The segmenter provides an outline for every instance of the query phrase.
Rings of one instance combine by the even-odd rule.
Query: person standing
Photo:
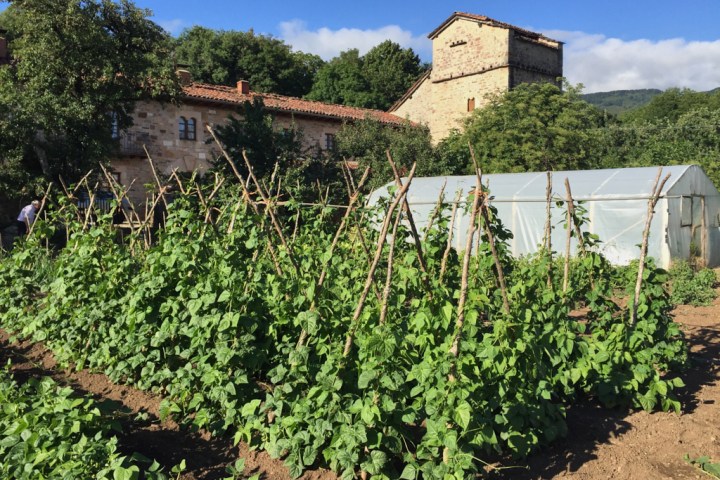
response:
[[[35,219],[36,214],[40,206],[40,202],[37,200],[33,200],[30,204],[24,207],[17,218],[17,222],[18,236],[20,237],[25,236],[28,232]]]

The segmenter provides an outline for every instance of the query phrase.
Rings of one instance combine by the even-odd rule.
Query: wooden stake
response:
[[[552,241],[551,237],[552,233],[552,213],[551,209],[552,205],[552,171],[546,171],[547,178],[546,193],[546,215],[545,232],[544,245],[548,259],[547,284],[548,288],[552,287],[552,274],[553,266]]]
[[[42,198],[40,206],[33,222],[30,226],[28,232],[27,237],[30,237],[34,229],[35,224],[44,208],[53,185],[54,183],[50,182]]]
[[[462,190],[459,190],[456,195],[453,205],[449,227],[447,243],[446,246],[441,263],[441,269],[439,275],[439,279],[441,283],[444,276],[446,270],[447,262],[452,245],[452,241],[454,233],[454,226],[456,218],[457,211],[460,201],[462,197]]]
[[[425,242],[428,234],[432,227],[435,219],[439,215],[442,208],[442,204],[444,201],[444,191],[446,187],[447,183],[447,179],[445,179],[440,191],[436,205],[433,211],[423,234],[423,242]]]
[[[389,250],[387,263],[386,278],[381,304],[381,308],[379,320],[380,325],[384,324],[387,316],[388,308],[388,302],[391,289],[391,285],[393,269],[395,247],[399,223],[402,217],[402,211],[398,211],[389,242],[388,243]]]
[[[393,212],[400,202],[405,199],[405,195],[410,185],[416,169],[416,164],[413,164],[412,168],[408,176],[407,183],[400,188],[389,208],[382,226],[374,258],[367,276],[363,291],[360,298],[353,317],[350,330],[347,335],[343,352],[344,358],[349,355],[352,344],[354,334],[359,318],[362,313],[368,293],[373,283],[373,278],[382,253]]]
[[[639,261],[638,274],[635,288],[634,297],[631,301],[630,308],[631,312],[630,319],[630,325],[633,327],[637,319],[637,310],[638,300],[641,290],[643,276],[648,247],[648,242],[651,224],[655,207],[666,182],[670,178],[670,174],[664,177],[661,183],[658,185],[659,180],[662,173],[662,167],[658,169],[654,183],[651,196],[648,202],[647,217],[642,237],[641,252]]]
[[[464,310],[467,296],[469,273],[469,268],[473,245],[473,234],[475,233],[478,211],[483,194],[482,189],[481,178],[478,174],[476,181],[476,186],[471,213],[469,226],[466,237],[466,248],[464,254],[462,267],[460,296],[458,305],[454,339],[449,352],[453,359],[448,377],[449,382],[455,382],[457,373],[456,368],[456,360],[459,356],[460,340],[464,324],[465,316]]]
[[[320,293],[327,275],[327,270],[329,263],[333,256],[335,249],[344,230],[347,224],[348,219],[352,213],[355,205],[361,193],[361,189],[369,175],[370,170],[368,167],[360,181],[358,189],[352,194],[348,206],[334,237],[329,250],[320,275],[316,283],[315,294],[309,310],[316,311],[316,300]],[[307,333],[304,328],[301,332],[296,348],[299,348],[303,346],[307,337]]]
[[[422,245],[413,217],[409,203],[407,200],[407,196],[405,196],[402,206],[406,214],[412,236],[413,236],[415,247],[421,270],[423,274],[423,282],[427,290],[430,291],[427,275],[427,267],[423,252]],[[392,158],[389,150],[386,150],[386,156],[392,168],[395,179],[395,182],[398,188],[402,188],[402,181],[395,163]]]
[[[480,213],[483,219],[485,231],[494,261],[496,269],[497,277],[502,296],[505,313],[509,315],[510,309],[503,269],[497,251],[493,234],[490,225],[488,197],[482,191],[482,172],[478,165],[472,145],[468,143],[477,177],[481,187],[480,193],[483,193],[483,200],[480,206]]]

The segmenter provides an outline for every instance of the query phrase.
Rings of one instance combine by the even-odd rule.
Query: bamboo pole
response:
[[[648,202],[647,217],[642,237],[641,252],[639,261],[638,272],[634,294],[634,298],[632,299],[630,308],[631,312],[630,319],[630,325],[633,327],[637,319],[637,313],[638,299],[640,295],[645,264],[647,254],[650,229],[655,207],[666,182],[670,177],[669,173],[658,186],[663,167],[659,168],[653,185],[652,194]]]
[[[354,333],[363,310],[367,296],[373,282],[373,278],[382,253],[393,212],[404,198],[407,191],[410,185],[415,172],[416,164],[413,164],[412,168],[408,176],[407,183],[399,189],[393,202],[391,203],[382,226],[374,258],[369,270],[364,287],[353,317],[350,329],[346,337],[345,345],[343,351],[343,358],[349,355],[352,345]]]

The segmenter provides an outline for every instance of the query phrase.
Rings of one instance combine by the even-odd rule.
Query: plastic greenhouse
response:
[[[648,202],[659,167],[633,168],[552,172],[553,199],[565,200],[565,178],[569,180],[574,200],[583,202],[588,221],[584,229],[599,236],[601,252],[614,264],[626,264],[639,257],[641,240],[646,219]],[[695,257],[709,267],[720,266],[720,193],[698,165],[664,166],[662,176],[670,174],[657,203],[650,233],[648,255],[654,257],[660,266],[668,268],[673,260]],[[510,244],[512,255],[518,256],[536,252],[543,239],[546,217],[546,172],[483,175],[483,183],[489,187],[492,202],[504,224],[513,234]],[[414,178],[408,192],[408,200],[418,228],[422,231],[436,205],[443,183],[447,182],[444,195],[446,204],[451,204],[458,190],[462,191],[462,202],[466,204],[469,193],[475,188],[475,176],[449,176],[442,177]],[[552,203],[553,249],[560,252],[565,246],[564,208]],[[454,232],[454,247],[459,250],[464,248],[470,213],[459,207]],[[370,205],[387,195],[392,182],[371,193]],[[573,255],[577,246],[573,243]]]

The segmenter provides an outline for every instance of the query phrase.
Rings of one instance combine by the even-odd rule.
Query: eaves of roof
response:
[[[192,83],[183,87],[183,101],[198,101],[240,106],[247,101],[251,102],[256,98],[260,98],[269,111],[335,119],[339,121],[348,120],[362,120],[368,118],[390,125],[407,125],[408,121],[390,113],[376,110],[332,104],[267,93],[250,92],[244,95],[236,88],[226,86],[197,83]]]
[[[439,26],[428,35],[428,38],[433,39],[436,37],[457,18],[463,18],[494,26],[513,30],[527,37],[534,39],[557,43],[559,46],[563,43],[545,36],[539,33],[530,31],[507,23],[498,21],[486,16],[460,12],[455,12]]]

